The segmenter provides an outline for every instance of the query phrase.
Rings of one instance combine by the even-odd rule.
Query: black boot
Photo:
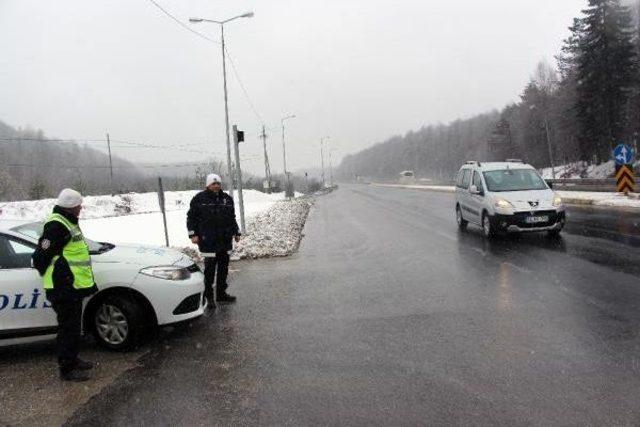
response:
[[[78,358],[74,366],[75,369],[78,370],[84,371],[85,370],[90,370],[94,368],[94,364],[90,362],[82,360],[83,359]]]
[[[236,301],[236,297],[228,294],[225,292],[217,296],[217,302],[220,303],[233,303]]]
[[[88,380],[91,378],[85,372],[75,369],[67,371],[60,371],[60,376],[61,380],[65,381],[76,382],[83,382]]]

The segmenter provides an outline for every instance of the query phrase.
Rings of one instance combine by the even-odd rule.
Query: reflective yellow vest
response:
[[[72,223],[63,216],[55,213],[48,218],[46,222],[57,221],[64,225],[69,231],[71,235],[71,239],[63,249],[62,255],[66,260],[74,277],[73,285],[75,289],[84,289],[94,287],[94,278],[91,263],[91,259],[88,246],[85,241],[79,225]],[[43,276],[45,289],[54,289],[53,276],[54,266],[59,256],[55,256]]]

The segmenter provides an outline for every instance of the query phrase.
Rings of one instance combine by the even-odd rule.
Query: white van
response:
[[[540,176],[533,166],[514,160],[503,162],[494,162],[482,163],[472,160],[462,166],[457,176],[455,194],[456,204],[455,208],[458,227],[464,230],[470,222],[481,226],[486,237],[491,237],[500,232],[545,232],[557,236],[565,225],[565,208],[561,199]]]

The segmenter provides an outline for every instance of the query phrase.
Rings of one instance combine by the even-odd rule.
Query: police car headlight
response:
[[[559,195],[555,195],[553,199],[553,206],[555,207],[559,207],[563,204],[562,199]]]
[[[512,209],[515,207],[510,202],[504,199],[498,198],[497,197],[494,201],[494,206],[498,209],[504,209],[502,210],[508,209]]]
[[[191,277],[191,273],[185,268],[169,266],[159,267],[150,267],[140,270],[140,273],[149,276],[162,279],[175,281],[180,280],[186,280]]]

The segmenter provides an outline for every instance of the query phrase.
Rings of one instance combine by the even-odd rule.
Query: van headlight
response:
[[[191,273],[186,268],[171,266],[159,266],[157,267],[148,267],[141,270],[140,269],[140,273],[149,276],[161,279],[178,281],[179,280],[186,280],[191,277]]]
[[[562,198],[558,195],[554,195],[553,201],[553,205],[554,207],[558,207],[562,206]]]
[[[499,198],[495,198],[494,203],[495,208],[505,210],[509,210],[514,208],[513,204],[508,201],[504,199]]]

